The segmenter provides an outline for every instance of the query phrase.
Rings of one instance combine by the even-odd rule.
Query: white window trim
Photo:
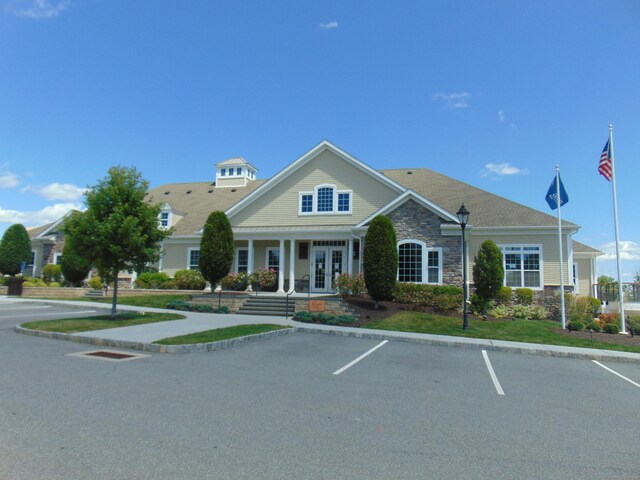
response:
[[[168,208],[162,208],[160,212],[158,219],[158,227],[163,230],[166,230],[172,227],[172,210]],[[162,223],[162,215],[166,213],[167,215],[168,213],[167,220],[167,226],[163,226]]]
[[[573,265],[572,276],[574,291],[573,293],[578,294],[579,294],[579,265],[576,261],[571,264]]]
[[[188,270],[192,270],[191,265],[191,252],[194,251],[200,251],[200,248],[198,247],[189,247],[188,249],[186,263],[186,269]]]
[[[63,254],[61,252],[58,252],[54,253],[53,263],[57,265],[59,264],[58,262],[58,258],[62,257]]]
[[[265,252],[265,267],[268,271],[269,269],[269,253],[272,249],[279,252],[279,262],[280,260],[280,256],[284,252],[280,252],[280,248],[276,246],[276,247],[270,246],[272,247],[266,247]],[[279,265],[278,263],[278,267],[279,269]]]
[[[309,191],[299,192],[298,207],[298,214],[302,216],[311,215],[351,215],[353,210],[353,190],[338,190],[335,184],[322,184],[315,186],[313,191]],[[333,207],[332,211],[325,211],[321,212],[317,211],[318,190],[322,188],[333,188]],[[349,194],[349,210],[345,211],[338,211],[338,202],[339,194]],[[302,212],[302,197],[305,195],[312,195],[312,208],[311,212]]]
[[[529,288],[538,291],[544,289],[544,275],[543,248],[542,244],[500,244],[497,246],[501,249],[504,272],[503,282],[503,286],[506,286],[506,277],[507,273],[505,255],[505,249],[510,248],[517,247],[521,249],[520,254],[524,253],[524,248],[530,248],[534,247],[538,249],[539,261],[540,283],[538,287],[525,287],[524,285],[520,287],[510,287],[513,288]],[[520,271],[521,275],[522,284],[524,284],[524,278],[521,274],[525,271],[522,266]],[[514,251],[509,253],[515,253]]]
[[[411,243],[420,245],[422,249],[422,282],[402,282],[405,283],[423,284],[436,285],[443,285],[443,249],[440,247],[428,247],[424,241],[413,239],[405,239],[397,242],[397,249],[398,253],[400,245]],[[428,272],[429,268],[428,263],[428,253],[432,251],[438,252],[439,263],[438,268],[438,283],[432,283],[428,281]],[[396,278],[399,282],[399,274],[400,266],[399,264]]]
[[[239,252],[242,251],[246,251],[247,253],[247,272],[249,272],[250,271],[249,266],[249,254],[248,256],[249,251],[248,247],[237,247],[235,249],[235,253],[234,268],[235,273],[239,273]]]

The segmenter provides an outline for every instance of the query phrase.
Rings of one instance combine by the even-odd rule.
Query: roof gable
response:
[[[256,201],[265,194],[281,183],[285,179],[325,152],[330,152],[338,158],[346,162],[359,170],[363,173],[378,181],[397,193],[405,192],[406,188],[392,179],[382,174],[325,140],[304,154],[242,200],[226,211],[227,216],[231,218],[246,207]]]

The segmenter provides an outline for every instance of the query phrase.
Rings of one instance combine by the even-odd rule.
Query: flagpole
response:
[[[624,308],[623,285],[622,287],[620,254],[619,239],[619,231],[617,205],[616,177],[615,172],[614,147],[613,144],[613,127],[611,123],[609,126],[609,144],[611,161],[612,175],[613,204],[614,216],[615,238],[617,269],[619,304],[619,309],[621,324],[621,333],[626,333],[626,326]]]
[[[563,331],[566,327],[565,298],[564,280],[563,257],[562,237],[561,230],[561,205],[562,203],[560,187],[560,179],[559,174],[560,170],[559,165],[556,165],[556,188],[557,208],[558,230],[559,252],[560,280],[561,317],[561,322]]]

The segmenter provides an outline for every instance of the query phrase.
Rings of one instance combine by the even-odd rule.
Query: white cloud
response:
[[[56,17],[66,10],[71,4],[71,0],[19,0],[14,8],[14,13],[19,16],[37,19],[46,19]]]
[[[501,163],[497,164],[491,163],[487,163],[481,175],[484,177],[491,175],[524,175],[528,174],[528,169],[521,169],[512,165],[508,163]]]
[[[43,187],[38,187],[28,186],[22,191],[32,191],[49,200],[55,200],[74,201],[79,199],[88,190],[85,188],[81,188],[71,184],[52,183]]]
[[[452,109],[462,109],[471,107],[469,101],[471,97],[471,94],[465,91],[466,92],[452,93],[444,93],[440,92],[433,95],[433,101],[441,101],[445,102],[447,108]]]
[[[6,223],[11,224],[20,223],[28,227],[38,226],[52,222],[60,218],[73,209],[79,210],[83,209],[82,205],[75,203],[67,202],[69,203],[61,203],[47,206],[40,210],[36,211],[25,211],[11,210],[0,208],[0,223]]]
[[[337,21],[330,21],[332,22],[323,23],[319,24],[319,28],[323,30],[329,30],[338,28],[339,25]]]
[[[630,261],[640,261],[640,244],[633,241],[619,241],[620,251],[620,257],[621,261],[625,260]],[[601,262],[607,261],[616,260],[616,255],[615,242],[610,242],[598,247],[599,251],[600,250],[606,253],[596,259]]]
[[[503,110],[502,112],[502,110],[498,112],[498,118],[501,123],[503,123],[504,122],[506,117]]]
[[[14,174],[10,172],[0,172],[0,188],[12,188],[16,187],[19,183],[18,177]]]

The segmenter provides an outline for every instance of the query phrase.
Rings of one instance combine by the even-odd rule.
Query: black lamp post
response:
[[[462,229],[462,254],[463,276],[463,329],[468,329],[469,327],[468,309],[467,302],[468,295],[467,274],[467,270],[465,230],[469,215],[469,211],[465,207],[463,203],[456,214]]]

